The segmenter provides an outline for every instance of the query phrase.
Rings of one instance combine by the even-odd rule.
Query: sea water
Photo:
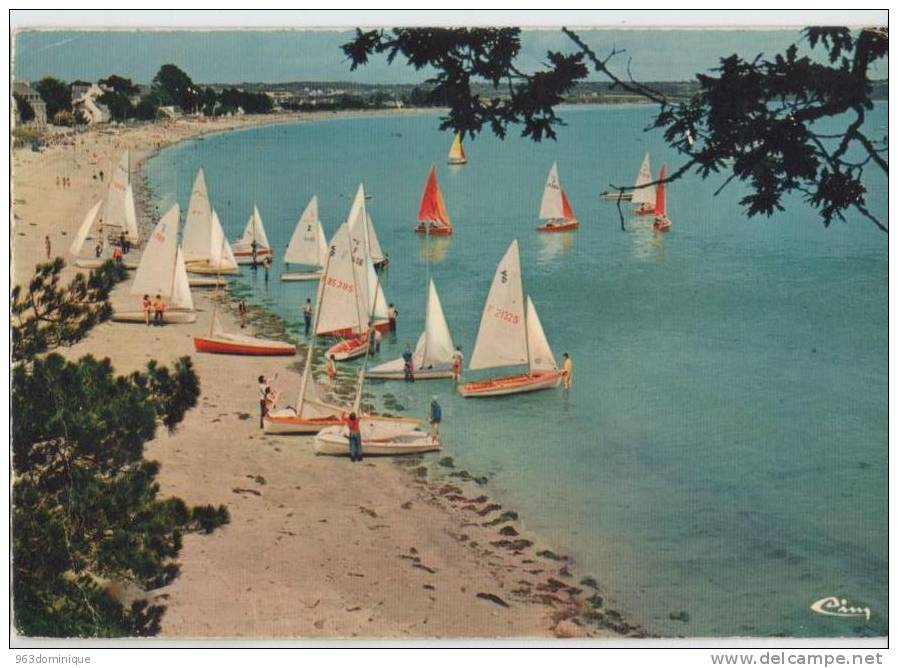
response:
[[[161,152],[147,167],[161,210],[175,200],[185,209],[197,167],[204,167],[211,198],[231,239],[239,237],[256,203],[277,256],[269,281],[245,266],[237,280],[257,303],[283,316],[300,333],[301,305],[318,284],[278,281],[284,249],[301,210],[316,193],[327,235],[345,219],[360,181],[371,197],[367,206],[391,266],[382,276],[384,292],[400,311],[398,334],[385,338],[379,361],[396,358],[422,331],[427,277],[435,281],[454,340],[470,355],[495,266],[513,238],[520,242],[525,292],[532,296],[557,359],[567,351],[574,361],[574,389],[490,399],[461,399],[450,381],[367,383],[367,391],[394,394],[410,415],[426,415],[433,394],[443,406],[444,457],[490,478],[486,487],[545,541],[576,559],[578,572],[595,574],[610,605],[656,634],[698,636],[770,635],[809,636],[878,635],[887,633],[888,237],[856,214],[825,229],[816,213],[795,197],[775,217],[748,219],[738,202],[748,189],[736,181],[715,197],[722,180],[688,175],[667,187],[672,231],[654,234],[649,221],[628,217],[622,232],[616,204],[599,200],[601,190],[632,183],[644,154],[650,152],[653,172],[682,164],[656,132],[644,132],[654,113],[646,106],[563,109],[557,141],[531,142],[511,132],[504,142],[486,132],[465,144],[470,163],[456,168],[445,165],[451,138],[436,114],[359,118],[263,127],[187,141]],[[534,230],[545,177],[554,160],[581,227],[573,234],[544,235]],[[426,240],[412,231],[427,171],[433,163],[455,230],[453,238]],[[871,619],[820,615],[809,608],[827,595],[871,608]],[[870,210],[886,218],[888,183],[879,174],[868,180]],[[874,135],[885,132],[887,106],[879,105],[866,119]],[[683,610],[689,622],[671,619]]]

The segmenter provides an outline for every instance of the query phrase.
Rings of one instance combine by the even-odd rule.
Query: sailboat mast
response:
[[[309,381],[311,374],[312,363],[317,335],[317,331],[325,284],[328,276],[331,255],[331,251],[329,251],[326,258],[323,272],[319,286],[318,294],[316,297],[316,303],[311,341],[308,348],[303,375],[301,383],[300,392],[297,402],[296,413],[297,417],[301,416]],[[334,253],[336,248],[332,245],[331,249]]]
[[[222,233],[222,242],[220,248],[218,263],[216,269],[216,297],[213,304],[213,310],[212,317],[210,321],[209,337],[213,336],[214,327],[217,317],[217,313],[221,290],[221,259],[223,255],[224,245],[226,240],[224,235]]]

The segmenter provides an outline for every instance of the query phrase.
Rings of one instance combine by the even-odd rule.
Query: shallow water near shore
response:
[[[391,392],[408,413],[424,415],[431,396],[437,394],[444,409],[444,452],[459,465],[489,476],[488,489],[548,543],[576,558],[580,571],[594,573],[612,607],[659,635],[717,636],[756,635],[824,636],[883,635],[887,632],[888,253],[887,236],[857,218],[828,229],[797,199],[773,219],[746,219],[737,202],[746,192],[736,183],[714,198],[721,181],[688,176],[668,187],[672,232],[656,236],[647,221],[629,220],[621,232],[616,207],[597,198],[609,183],[631,184],[645,151],[651,151],[653,169],[680,164],[656,133],[642,133],[653,111],[640,106],[566,109],[558,141],[535,144],[512,135],[503,142],[486,133],[466,145],[470,164],[451,168],[444,164],[451,136],[438,130],[438,116],[362,118],[263,127],[176,144],[149,160],[146,171],[161,210],[175,200],[185,209],[196,168],[204,167],[211,197],[231,240],[240,235],[255,202],[279,257],[308,198],[317,193],[325,231],[330,235],[347,214],[357,184],[364,181],[377,234],[393,263],[383,275],[384,291],[401,311],[398,335],[385,338],[380,360],[395,358],[422,330],[426,277],[433,276],[454,338],[469,356],[495,265],[513,237],[521,243],[525,290],[532,296],[557,357],[565,350],[575,359],[574,389],[497,399],[462,400],[448,381],[366,384],[379,397]],[[244,268],[238,281],[253,301],[299,326],[301,304],[314,293],[316,283],[281,283],[279,258],[266,285],[263,272]],[[554,160],[582,228],[573,235],[538,235],[534,230],[545,175]],[[428,242],[412,232],[426,171],[435,164],[456,235]],[[816,615],[809,606],[827,595],[871,607],[871,620]],[[886,180],[870,181],[870,209],[886,215]],[[868,117],[871,127],[884,125],[888,107],[879,104]],[[688,623],[669,617],[686,610]]]

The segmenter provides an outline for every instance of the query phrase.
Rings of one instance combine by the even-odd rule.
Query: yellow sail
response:
[[[462,145],[461,134],[456,133],[448,155],[448,164],[462,165],[467,163],[467,159]]]

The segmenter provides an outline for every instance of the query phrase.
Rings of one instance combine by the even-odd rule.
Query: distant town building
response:
[[[167,106],[160,106],[158,111],[170,119],[175,119],[180,117],[184,115],[183,111],[180,106],[169,105]]]
[[[22,97],[31,107],[34,112],[34,118],[27,122],[26,125],[45,126],[47,123],[47,116],[46,105],[39,93],[33,89],[28,81],[18,81],[13,83],[13,93]],[[17,122],[21,122],[21,113],[16,105],[16,116]]]
[[[73,111],[80,111],[89,125],[97,124],[110,122],[111,114],[108,108],[96,100],[106,92],[106,91],[97,84],[87,84],[84,82],[78,82],[78,89],[79,95],[75,96],[75,86],[73,83],[72,90],[73,96],[72,105]]]

